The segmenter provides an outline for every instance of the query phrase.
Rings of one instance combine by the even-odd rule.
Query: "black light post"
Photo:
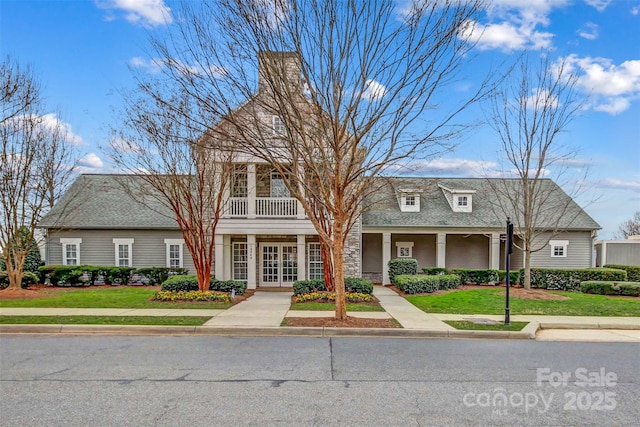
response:
[[[511,222],[509,217],[507,217],[506,226],[506,246],[505,250],[506,284],[506,297],[505,316],[504,325],[510,325],[510,302],[509,298],[510,282],[510,258],[513,251],[513,225]]]

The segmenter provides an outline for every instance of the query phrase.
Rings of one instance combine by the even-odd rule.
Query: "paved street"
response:
[[[384,339],[378,338],[223,337],[36,336],[2,335],[0,341],[0,422],[1,426],[107,426],[374,425],[636,425],[640,415],[640,345],[636,343],[578,343],[493,340]]]

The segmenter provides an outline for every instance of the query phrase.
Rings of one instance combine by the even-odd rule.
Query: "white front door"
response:
[[[261,245],[261,263],[260,286],[267,287],[281,287],[279,286],[289,287],[293,285],[293,282],[297,280],[297,248],[296,244],[284,243],[268,243]]]

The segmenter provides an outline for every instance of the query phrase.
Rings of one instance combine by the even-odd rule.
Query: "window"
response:
[[[246,242],[233,242],[233,280],[244,281],[246,282],[248,278],[248,252],[247,250],[248,246]]]
[[[114,238],[113,242],[115,246],[115,265],[121,267],[132,267],[132,246],[134,242],[134,239],[120,238]]]
[[[246,165],[235,165],[232,177],[232,192],[231,197],[247,197],[248,192],[247,177],[247,172]]]
[[[567,252],[569,241],[567,240],[552,240],[549,242],[551,250],[550,256],[555,258],[556,257],[567,257]]]
[[[468,196],[458,196],[457,199],[457,205],[460,207],[467,207],[468,205]]]
[[[397,257],[400,258],[411,258],[412,254],[413,242],[398,242],[396,243],[397,251]]]
[[[402,192],[400,198],[400,207],[402,212],[420,212],[420,199],[419,194],[415,193]]]
[[[167,267],[172,268],[183,268],[183,249],[184,239],[165,239],[164,242],[166,246],[166,263]]]
[[[63,265],[80,265],[80,245],[82,242],[82,238],[61,238],[60,241],[62,248],[62,261]]]
[[[308,279],[312,280],[317,279],[324,279],[324,272],[321,252],[320,243],[314,242],[308,244],[308,254],[307,258],[308,262]]]
[[[275,198],[290,198],[290,193],[288,188],[287,188],[283,178],[278,172],[271,172],[271,180],[270,197]]]
[[[284,134],[286,129],[285,128],[284,123],[281,118],[281,117],[277,116],[273,116],[272,121],[274,134],[279,135],[280,135]]]
[[[408,206],[415,206],[416,204],[416,199],[414,195],[409,195],[411,196],[406,196],[405,201],[405,205]]]

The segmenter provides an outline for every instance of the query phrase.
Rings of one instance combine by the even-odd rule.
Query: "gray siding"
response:
[[[489,249],[490,239],[482,235],[469,235],[471,236],[450,234],[446,236],[446,267],[450,269],[453,268],[460,268],[485,269],[489,267]]]
[[[378,274],[382,274],[382,233],[366,233],[362,235],[362,266],[363,274],[373,273]]]
[[[567,232],[554,236],[552,240],[568,240],[567,257],[552,257],[550,245],[546,244],[542,249],[536,252],[532,253],[531,263],[532,267],[545,268],[587,268],[591,267],[592,257],[592,246],[593,244],[590,231],[582,232]],[[541,236],[534,244],[534,248],[539,246],[540,242],[549,240],[549,233]]]
[[[640,266],[640,243],[636,242],[606,242],[606,260],[602,263],[603,265],[610,264]]]
[[[81,238],[80,251],[80,263],[87,265],[115,265],[115,248],[113,238],[133,238],[134,242],[132,246],[132,266],[137,268],[146,267],[163,267],[167,265],[165,239],[182,239],[180,231],[164,230],[75,230],[71,231],[50,231],[47,241],[47,264],[54,265],[62,264],[62,246],[59,238]],[[192,259],[185,244],[183,247],[183,267],[188,269],[190,273],[195,273]]]

